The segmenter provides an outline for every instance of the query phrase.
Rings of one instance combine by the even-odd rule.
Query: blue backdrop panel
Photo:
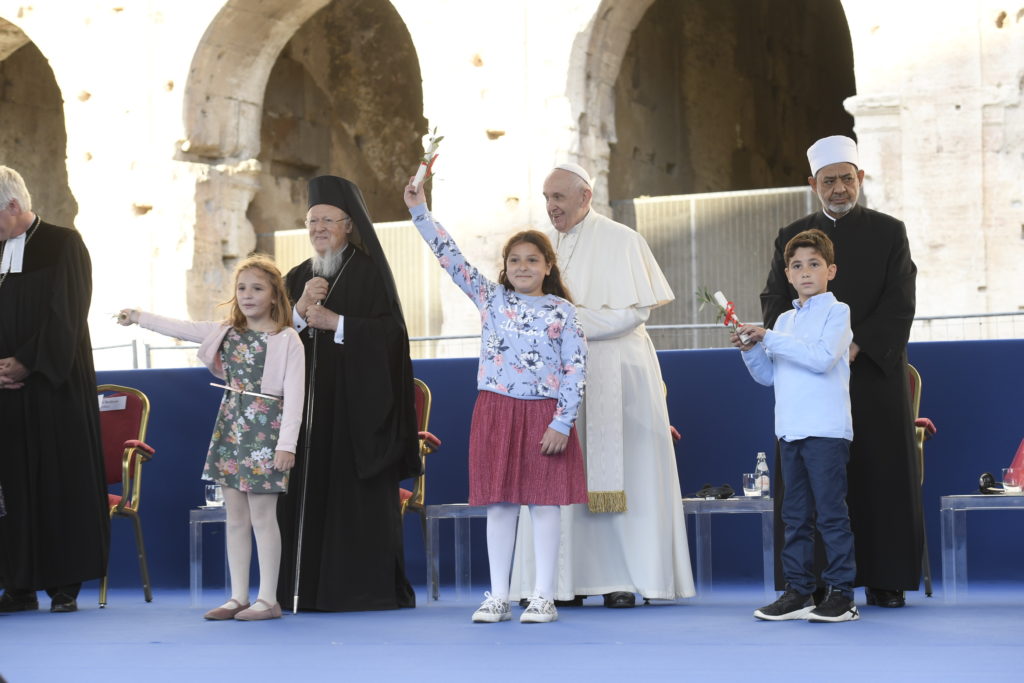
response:
[[[1024,375],[1024,340],[912,343],[909,357],[923,375],[921,413],[937,424],[939,433],[925,445],[926,473],[924,496],[930,554],[935,578],[940,574],[939,496],[976,490],[978,473],[1007,467],[1024,432],[1021,416],[1024,404],[1017,384]],[[156,586],[188,586],[187,509],[204,502],[200,476],[221,392],[207,385],[213,378],[205,369],[99,372],[99,382],[127,384],[144,390],[154,405],[148,440],[158,455],[145,467],[142,515],[153,580]],[[660,351],[671,422],[684,436],[676,447],[681,493],[690,494],[706,483],[728,483],[739,491],[740,474],[753,468],[756,451],[774,451],[772,392],[751,380],[736,349]],[[476,359],[415,360],[414,370],[433,390],[433,409],[430,428],[444,443],[439,451],[429,456],[427,503],[464,502],[468,499],[467,454],[469,423],[475,397]],[[969,514],[970,553],[969,574],[972,580],[1018,578],[1024,549],[1005,547],[998,534],[1008,525],[1020,529],[1019,513],[978,512]],[[719,579],[753,579],[760,576],[759,539],[755,517],[721,515],[713,520],[715,577]],[[139,582],[129,524],[114,522],[111,578],[114,586],[132,586]],[[406,557],[410,580],[421,585],[426,572],[420,525],[406,519]],[[486,581],[485,546],[481,523],[474,523],[474,580]],[[451,580],[451,523],[441,523],[441,575]],[[207,556],[219,562],[223,548],[207,534]],[[221,574],[211,570],[211,581]]]

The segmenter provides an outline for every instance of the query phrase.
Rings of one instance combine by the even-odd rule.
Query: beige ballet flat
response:
[[[241,605],[236,599],[232,599],[227,602],[236,604],[235,608],[217,607],[209,611],[204,615],[204,619],[209,620],[231,620],[239,613],[249,608],[249,604]]]
[[[267,609],[259,609],[250,608],[240,611],[234,615],[234,620],[251,621],[281,618],[282,612],[279,602],[272,605],[261,599],[257,599],[255,603],[261,603],[267,607]]]

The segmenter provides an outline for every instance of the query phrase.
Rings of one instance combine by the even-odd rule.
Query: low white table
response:
[[[968,591],[966,513],[971,510],[1024,510],[1024,494],[975,494],[942,496],[940,500],[942,559],[942,577],[946,604],[955,604],[966,597]]]
[[[684,517],[693,514],[695,521],[695,531],[694,542],[696,550],[695,567],[696,574],[695,581],[698,599],[709,597],[712,593],[712,537],[709,517],[714,514],[759,514],[761,518],[761,547],[763,567],[763,583],[766,602],[773,602],[777,596],[774,586],[774,516],[773,499],[766,497],[734,497],[726,499],[683,498]]]
[[[774,512],[772,498],[737,498],[723,500],[683,498],[684,514],[695,516],[696,586],[699,597],[708,597],[712,591],[711,539],[710,514],[760,514],[762,531],[762,557],[765,595],[768,602],[774,601],[777,595],[774,586]],[[439,600],[439,540],[438,527],[440,519],[454,519],[455,540],[455,597],[458,602],[468,597],[471,586],[471,551],[470,518],[486,518],[486,507],[460,504],[426,505],[426,525],[427,583],[432,600]]]
[[[210,523],[217,523],[226,524],[226,509],[222,506],[216,507],[197,507],[189,510],[190,603],[192,607],[198,606],[202,595],[203,585],[203,556],[202,525]],[[225,580],[225,595],[230,596],[230,586],[227,559],[226,542],[225,538],[224,574]]]
[[[456,601],[461,601],[468,597],[471,586],[471,547],[470,518],[486,518],[486,506],[471,506],[465,503],[426,505],[426,537],[425,541],[427,560],[427,584],[432,600],[439,600],[439,542],[438,525],[440,519],[454,519],[455,540],[455,585]]]

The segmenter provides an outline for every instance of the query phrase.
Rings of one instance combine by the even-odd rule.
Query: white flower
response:
[[[273,457],[274,453],[272,449],[268,447],[265,447],[251,452],[251,457],[254,461],[261,462],[271,459]]]
[[[544,366],[544,363],[539,352],[534,350],[523,353],[519,355],[519,362],[528,369],[533,370],[538,370]]]

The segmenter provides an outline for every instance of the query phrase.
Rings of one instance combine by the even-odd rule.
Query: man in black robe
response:
[[[381,610],[415,606],[415,595],[405,575],[398,481],[420,473],[409,342],[394,280],[357,186],[346,179],[323,175],[310,181],[307,224],[315,256],[292,269],[286,276],[295,322],[306,350],[307,395],[304,422],[288,492],[278,505],[282,536],[282,560],[278,594],[281,605],[293,605],[298,571],[298,609],[330,611]]]
[[[856,204],[865,174],[859,167],[856,142],[844,136],[832,136],[815,142],[808,151],[812,175],[807,179],[821,201],[822,209],[779,230],[770,273],[761,297],[764,325],[771,328],[780,314],[790,308],[797,295],[784,274],[783,246],[797,233],[815,227],[825,232],[835,245],[837,275],[829,287],[837,299],[849,305],[854,336],[850,351],[851,372],[850,387],[854,434],[848,467],[848,506],[855,543],[857,575],[854,585],[866,587],[867,604],[901,608],[905,603],[904,590],[917,590],[920,580],[923,540],[919,467],[913,441],[913,426],[907,382],[907,344],[915,310],[916,267],[911,258],[905,225],[898,219]],[[776,467],[776,521],[784,493],[778,459]]]
[[[94,367],[87,319],[91,298],[91,260],[78,232],[43,222],[31,211],[31,198],[19,173],[0,165],[0,427],[0,477],[7,514],[0,518],[0,583],[6,589],[0,599],[0,612],[38,610],[37,590],[45,589],[51,597],[51,612],[75,612],[81,582],[104,576],[109,544],[109,530]]]

